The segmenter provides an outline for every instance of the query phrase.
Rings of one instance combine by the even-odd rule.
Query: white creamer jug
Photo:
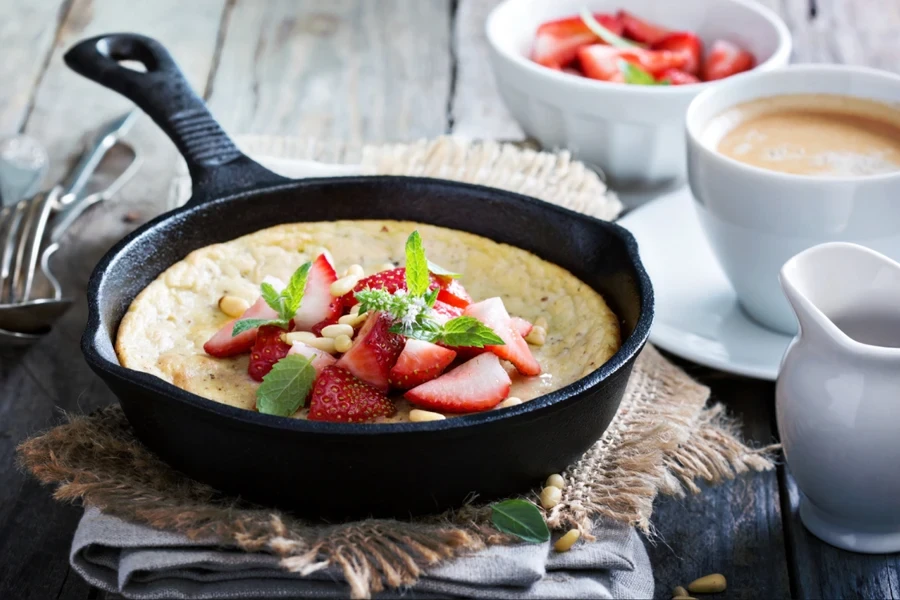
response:
[[[900,551],[900,264],[855,243],[830,243],[816,246],[793,257],[781,269],[781,285],[799,321],[800,329],[783,358],[776,388],[778,427],[789,467],[801,491],[800,516],[805,526],[818,537],[835,546],[859,552],[879,553]]]

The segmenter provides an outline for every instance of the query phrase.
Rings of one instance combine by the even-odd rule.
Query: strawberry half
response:
[[[388,331],[392,324],[391,318],[384,313],[378,312],[369,316],[354,340],[352,346],[338,361],[337,366],[346,369],[356,377],[378,389],[386,392],[389,388],[389,372],[395,364],[404,347],[404,337]]]
[[[438,300],[432,308],[435,320],[442,324],[443,324],[452,319],[461,316],[463,312],[463,308],[453,306]]]
[[[490,328],[504,341],[505,345],[491,346],[485,346],[486,349],[499,357],[512,362],[518,371],[524,375],[531,376],[539,375],[541,371],[540,365],[534,358],[524,338],[516,331],[501,299],[494,297],[471,305],[465,309],[464,315],[471,316],[477,319]]]
[[[652,45],[651,50],[663,50],[683,54],[686,60],[681,70],[694,75],[699,73],[702,55],[702,41],[694,34],[687,32],[675,32],[669,34],[657,42]],[[672,84],[677,84],[673,80]]]
[[[624,81],[619,63],[620,59],[637,65],[655,76],[668,69],[680,69],[687,61],[686,55],[663,50],[658,51],[648,50],[641,48],[619,48],[601,44],[596,44],[578,49],[578,56],[581,67],[586,76],[594,79],[620,82]]]
[[[405,266],[380,272],[361,279],[352,290],[339,299],[344,307],[351,307],[357,304],[355,293],[365,289],[382,289],[392,294],[398,290],[407,291]],[[463,308],[471,303],[472,299],[460,283],[452,278],[438,277],[431,274],[429,289],[439,288],[438,300],[457,307]]]
[[[250,351],[257,339],[257,328],[247,330],[236,336],[232,336],[232,330],[237,319],[231,319],[203,345],[206,354],[221,358],[232,356]],[[241,315],[240,319],[277,319],[279,314],[267,305],[263,299],[259,298],[256,302]]]
[[[252,348],[248,370],[249,375],[257,381],[262,381],[263,377],[268,374],[274,364],[286,356],[292,347],[282,340],[282,336],[286,331],[276,326],[263,326],[258,329],[255,343]]]
[[[556,69],[561,69],[573,61],[576,57],[578,49],[582,46],[598,42],[598,37],[587,26],[580,17],[573,17],[544,23],[538,28],[532,48],[531,59],[541,65]],[[623,31],[622,23],[613,15],[603,14],[594,14],[595,18],[605,27],[617,35],[621,35]]]
[[[309,359],[312,367],[316,370],[318,376],[324,369],[335,364],[336,360],[332,355],[322,350],[310,346],[301,342],[294,342],[289,350],[288,355],[299,354]]]
[[[650,23],[624,10],[619,10],[616,16],[622,25],[623,34],[625,37],[637,42],[652,45],[656,43],[668,35],[670,31],[664,28]]]
[[[715,40],[711,46],[702,68],[702,80],[707,81],[722,79],[752,69],[755,64],[755,58],[751,53],[726,40]]]
[[[337,366],[325,367],[318,377],[312,389],[308,416],[308,420],[353,423],[365,422],[378,417],[389,417],[395,414],[396,408],[389,398],[379,390],[355,377],[348,371]]]
[[[389,382],[392,387],[400,389],[409,389],[436,378],[453,362],[457,353],[453,350],[424,341],[415,339],[407,339],[404,348],[389,375]]]
[[[519,317],[511,317],[511,323],[513,327],[523,338],[530,334],[533,328],[533,324],[526,320]]]
[[[340,301],[332,297],[330,291],[331,284],[337,280],[337,274],[325,255],[321,253],[313,263],[308,273],[306,285],[301,304],[294,318],[295,328],[302,331],[308,331],[318,323],[331,319],[335,321],[341,316],[343,307]]]
[[[700,83],[700,79],[690,73],[676,69],[669,69],[662,72],[659,76],[659,81],[668,81],[672,85],[682,85]]]
[[[509,376],[495,354],[485,353],[479,355],[458,367],[437,378],[422,384],[406,392],[403,396],[412,403],[421,407],[451,413],[460,413],[484,411],[494,407],[508,396],[511,383]]]

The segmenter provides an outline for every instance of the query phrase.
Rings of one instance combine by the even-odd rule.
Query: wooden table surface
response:
[[[223,126],[232,133],[264,133],[366,141],[408,140],[450,132],[480,137],[515,138],[522,136],[497,97],[486,61],[482,22],[496,0],[190,0],[0,0],[0,137],[22,131],[45,142],[53,159],[51,178],[59,178],[78,151],[85,135],[129,107],[127,101],[68,71],[61,59],[64,50],[81,38],[109,31],[136,31],[159,38],[170,49]],[[78,345],[86,314],[82,292],[93,265],[118,238],[162,211],[176,155],[173,145],[144,117],[127,137],[146,158],[141,174],[114,201],[93,210],[76,223],[57,262],[65,286],[79,299],[50,335],[26,351],[0,353],[0,599],[79,600],[108,597],[85,583],[68,567],[68,549],[81,509],[55,503],[48,492],[14,467],[14,448],[25,436],[60,420],[61,411],[87,412],[116,400],[84,364]],[[707,573],[722,572],[729,580],[729,598],[900,598],[900,555],[856,555],[825,545],[805,531],[797,517],[797,490],[788,472],[781,467],[775,472],[751,475],[685,499],[659,499],[653,521],[655,533],[647,545],[654,564],[658,598],[668,598],[672,587]],[[795,37],[794,61],[862,64],[890,70],[900,70],[900,2],[896,0],[763,0],[786,20]],[[744,421],[746,435],[761,444],[774,441],[773,384],[730,376],[681,362]]]

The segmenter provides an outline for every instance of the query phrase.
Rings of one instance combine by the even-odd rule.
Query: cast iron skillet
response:
[[[64,55],[66,63],[78,73],[120,93],[138,104],[172,139],[187,162],[193,181],[193,196],[185,206],[153,220],[118,243],[97,265],[88,286],[89,316],[81,347],[89,364],[117,396],[138,437],[163,459],[192,477],[248,499],[289,509],[304,515],[330,517],[424,513],[462,505],[474,492],[482,500],[523,492],[572,463],[604,432],[618,407],[635,360],[646,341],[653,314],[653,294],[632,236],[620,227],[511,192],[433,179],[402,177],[358,177],[293,181],[273,174],[241,153],[210,115],[201,99],[193,93],[169,53],[154,39],[132,34],[112,34],[81,41]],[[566,269],[603,294],[622,321],[623,345],[613,358],[576,383],[519,406],[435,422],[380,425],[335,424],[276,417],[230,407],[191,394],[150,375],[121,367],[113,347],[119,321],[136,295],[168,267],[196,249],[282,223],[337,219],[391,219],[412,220],[466,231],[523,248]],[[137,60],[146,67],[146,74],[118,65],[121,60]]]

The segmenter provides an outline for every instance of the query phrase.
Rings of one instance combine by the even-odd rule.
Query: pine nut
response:
[[[353,264],[344,271],[344,276],[356,276],[361,278],[366,274],[362,266],[358,264]]]
[[[546,319],[542,316],[540,316],[534,321],[534,325],[542,328],[546,331],[548,328],[548,323]]]
[[[335,350],[339,353],[344,353],[348,351],[352,345],[352,341],[350,337],[346,335],[339,335],[334,338],[334,346]]]
[[[334,339],[330,338],[318,337],[312,340],[304,343],[310,346],[317,349],[330,353],[336,353],[335,343]]]
[[[330,292],[333,297],[340,297],[350,292],[356,285],[359,281],[360,277],[353,275],[348,275],[337,280],[331,284]]]
[[[411,422],[424,422],[442,420],[447,419],[444,415],[434,412],[417,409],[412,409],[409,414],[409,418]]]
[[[561,475],[557,474],[551,474],[547,479],[545,485],[555,487],[561,490],[565,488],[565,482]]]
[[[694,593],[718,593],[726,590],[727,584],[725,577],[721,574],[716,573],[704,576],[695,580],[688,585],[689,592]]]
[[[382,264],[376,268],[376,272],[380,272],[389,270],[393,270],[397,266],[393,263],[391,262],[387,262]]]
[[[343,316],[339,319],[338,323],[342,325],[348,325],[352,328],[356,328],[364,322],[368,316],[368,313],[359,314],[357,313],[351,313],[351,314]]]
[[[540,346],[544,345],[546,338],[546,331],[542,326],[535,325],[530,332],[525,338],[528,343],[533,345]]]
[[[310,332],[291,332],[283,335],[283,338],[286,343],[291,344],[297,342],[301,342],[308,345],[318,337]]]
[[[498,404],[496,408],[504,408],[513,406],[521,404],[522,400],[516,397],[509,397]]]
[[[359,304],[355,304],[351,309],[350,314],[358,314],[360,310],[361,305]]]
[[[686,597],[688,596],[688,592],[684,587],[680,586],[676,586],[673,591],[673,597]]]
[[[321,331],[322,336],[328,338],[336,338],[341,335],[352,336],[354,332],[352,326],[344,324],[334,324],[323,327]]]
[[[219,309],[226,315],[233,318],[238,318],[251,306],[245,299],[228,295],[224,295],[219,299],[218,304]]]
[[[541,505],[548,510],[554,507],[561,501],[562,493],[560,488],[552,486],[549,486],[542,489],[540,496]]]
[[[580,532],[576,529],[572,529],[557,540],[554,545],[554,549],[558,552],[566,552],[577,542],[580,537]]]

